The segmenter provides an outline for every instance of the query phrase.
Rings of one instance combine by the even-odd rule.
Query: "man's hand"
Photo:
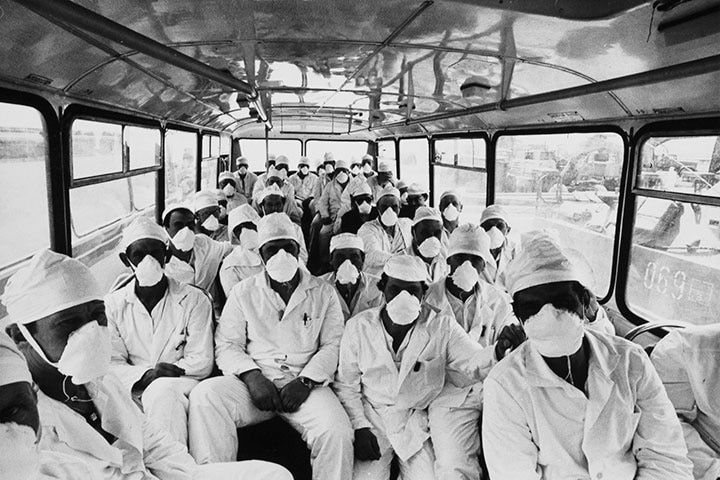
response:
[[[155,380],[161,377],[179,377],[185,374],[185,370],[173,364],[163,362],[159,362],[155,367],[155,368],[147,370],[143,375],[140,380],[135,383],[132,390],[143,390]]]
[[[370,428],[361,428],[354,431],[354,451],[356,459],[363,461],[370,461],[379,460],[381,457],[380,449],[376,437],[372,432]]]
[[[526,336],[524,330],[521,325],[515,324],[510,324],[503,328],[497,338],[495,349],[495,354],[497,359],[500,360],[510,351],[514,350],[526,340]]]
[[[291,413],[296,411],[305,401],[309,395],[311,390],[308,386],[304,385],[300,379],[296,378],[284,386],[280,391],[280,397],[283,409],[283,411]]]
[[[260,371],[256,369],[244,373],[240,375],[240,379],[246,384],[254,405],[261,410],[266,411],[282,411],[282,406],[278,391],[274,384],[263,375]]]

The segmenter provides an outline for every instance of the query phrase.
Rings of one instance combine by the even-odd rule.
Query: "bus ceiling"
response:
[[[720,0],[687,0],[579,2],[567,0],[519,0],[508,2],[485,0],[370,0],[357,2],[216,0],[209,2],[93,0],[20,0],[3,4],[2,27],[7,48],[0,51],[0,84],[48,92],[58,106],[76,103],[105,106],[241,136],[264,136],[271,127],[273,136],[305,134],[347,135],[362,138],[578,122],[618,122],[638,118],[717,114],[720,110]]]

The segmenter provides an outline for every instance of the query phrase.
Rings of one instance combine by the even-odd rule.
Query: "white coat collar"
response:
[[[180,305],[182,302],[188,295],[187,285],[180,282],[166,275],[168,283],[168,287],[163,298],[169,301]],[[124,287],[124,298],[125,302],[133,304],[138,304],[142,305],[134,290],[136,279]]]

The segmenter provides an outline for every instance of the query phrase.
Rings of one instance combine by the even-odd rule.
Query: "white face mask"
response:
[[[334,171],[334,167],[330,165],[327,165],[325,168],[325,172],[327,175],[331,175]]]
[[[280,178],[284,180],[287,179],[287,170],[283,169],[279,169],[281,170],[278,170]]]
[[[355,284],[359,277],[360,273],[354,264],[347,258],[339,267],[336,273],[336,281],[341,284],[345,285],[350,284]]]
[[[259,241],[257,231],[251,230],[247,228],[242,228],[239,237],[240,245],[250,250],[257,250]]]
[[[40,454],[39,449],[36,443],[37,439],[36,434],[32,428],[28,426],[12,422],[8,423],[0,423],[0,451],[3,453],[0,456],[0,473],[4,479],[29,480],[38,478],[37,474],[40,466]]]
[[[387,208],[380,217],[381,222],[384,226],[391,227],[395,225],[398,221],[398,217],[395,211],[391,208]]]
[[[247,173],[247,169],[248,170],[246,166],[241,166],[239,169],[240,174],[244,175]]]
[[[363,202],[358,205],[358,209],[361,214],[369,214],[371,211],[372,207],[367,201]]]
[[[230,184],[226,184],[222,189],[225,195],[229,197],[234,195],[234,194],[236,190],[234,186]]]
[[[551,304],[545,304],[538,313],[528,318],[523,326],[530,344],[544,357],[559,357],[568,356],[576,352],[581,346],[584,332],[583,321],[578,315],[567,311],[558,309]]]
[[[367,174],[371,173],[373,170],[372,171],[372,166],[369,164],[365,164],[363,167],[363,172]]]
[[[138,284],[142,287],[150,287],[158,284],[162,280],[164,273],[163,267],[161,265],[152,255],[146,255],[137,266],[133,268]]]
[[[451,276],[452,281],[457,287],[466,292],[470,292],[479,281],[479,276],[477,271],[470,261],[466,261],[460,265]]]
[[[283,249],[281,249],[267,261],[265,267],[268,275],[277,282],[283,283],[291,280],[296,274],[298,267],[298,262],[297,258],[287,252]]]
[[[441,251],[442,247],[440,240],[436,237],[429,237],[422,242],[418,247],[418,250],[421,255],[426,258],[433,258],[437,256]]]
[[[301,167],[300,166],[300,171],[303,175],[307,175],[309,171],[309,168],[305,166]]]
[[[337,174],[336,178],[339,184],[344,184],[348,181],[348,177],[349,178],[347,173],[343,171],[342,171]]]
[[[218,218],[214,215],[210,215],[212,216],[207,217],[205,221],[201,224],[202,227],[207,230],[213,232],[218,230],[220,226]]]
[[[177,232],[171,239],[172,244],[179,250],[185,252],[190,251],[194,245],[195,233],[187,227],[186,227]]]
[[[407,203],[407,200],[408,194],[409,193],[405,192],[401,194],[401,202],[403,203]]]
[[[421,309],[421,305],[418,298],[406,291],[402,291],[389,302],[386,304],[386,310],[392,322],[397,325],[409,325],[418,318]]]
[[[225,206],[220,205],[220,210],[219,217],[221,218],[225,218],[227,215],[227,210]]]
[[[357,176],[360,172],[360,171],[359,167],[356,166],[351,169],[351,173],[355,176]]]
[[[490,239],[490,249],[496,249],[504,245],[505,239],[505,235],[496,227],[494,226],[487,232]]]
[[[451,204],[442,212],[443,216],[447,221],[452,222],[456,221],[458,219],[459,215],[459,210],[452,204]]]

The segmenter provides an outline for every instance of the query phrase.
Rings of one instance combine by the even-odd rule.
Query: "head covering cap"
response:
[[[236,162],[238,169],[240,165],[244,165],[248,167],[249,163],[248,159],[244,156],[239,156],[241,157],[237,157]]]
[[[280,155],[275,158],[276,163],[276,167],[278,165],[283,165],[288,166],[289,164],[289,162],[288,158],[284,155]]]
[[[285,194],[279,186],[275,184],[272,184],[267,186],[261,191],[258,199],[258,203],[262,203],[265,198],[271,195],[277,195],[285,199]]]
[[[309,167],[310,166],[310,162],[307,156],[301,156],[299,160],[298,165],[299,166],[305,165]]]
[[[532,287],[549,283],[565,281],[577,281],[582,283],[583,277],[577,270],[567,253],[561,246],[558,240],[547,231],[532,231],[522,236],[522,248],[509,263],[506,270],[506,284],[509,293],[513,295],[519,291]]]
[[[417,225],[419,222],[426,221],[436,221],[442,224],[442,218],[441,214],[437,209],[430,207],[425,206],[421,206],[416,210],[415,215],[413,221],[413,225]]]
[[[14,342],[4,331],[0,330],[0,386],[2,386],[18,382],[25,382],[32,383],[32,379],[25,358],[16,346]]]
[[[447,258],[457,254],[467,254],[479,256],[487,263],[495,264],[494,260],[490,252],[490,239],[487,233],[479,226],[470,224],[459,225],[450,235],[449,238]]]
[[[448,191],[443,192],[440,197],[438,203],[442,202],[443,199],[448,196],[452,195],[459,199],[460,198],[456,191],[452,190],[448,190]]]
[[[231,237],[235,228],[239,225],[244,223],[251,222],[257,226],[261,217],[253,207],[249,204],[243,204],[229,211],[228,216],[228,228],[229,236]]]
[[[496,204],[487,207],[483,211],[479,223],[482,224],[487,220],[496,219],[500,219],[508,223],[508,219],[507,214],[505,210],[502,206]]]
[[[369,161],[371,162],[374,160],[373,156],[369,154],[366,154],[362,156],[360,160],[361,164],[363,162]]]
[[[217,197],[214,191],[208,190],[204,190],[196,193],[193,202],[193,212],[196,213],[204,208],[213,207],[219,207]]]
[[[66,309],[95,300],[103,300],[103,294],[97,282],[87,267],[77,260],[49,250],[42,250],[33,256],[31,260],[10,278],[0,299],[7,309],[10,323],[28,324]]]
[[[165,243],[168,241],[168,236],[164,229],[147,217],[143,216],[139,216],[124,229],[122,238],[119,246],[123,252],[133,243],[142,239],[153,239],[161,241]]]
[[[184,204],[178,203],[174,203],[176,204],[171,204],[165,208],[162,214],[162,221],[165,222],[168,216],[173,212],[177,210],[185,210],[191,214],[195,213],[190,206]]]
[[[400,193],[399,190],[391,185],[386,185],[379,193],[377,199],[378,202],[382,197],[387,196],[393,196],[397,198],[399,201],[400,197]]]
[[[427,189],[416,183],[412,183],[409,187],[408,190],[408,194],[409,196],[418,195],[427,195],[428,193]]]
[[[378,167],[378,172],[381,173],[387,173],[392,172],[392,168],[390,162],[384,161],[380,161]]]
[[[342,168],[345,169],[349,169],[349,163],[347,160],[343,159],[337,159],[335,163],[335,168],[338,169]]]
[[[325,152],[323,156],[323,163],[333,162],[334,163],[336,161],[332,152]]]
[[[332,237],[330,241],[330,253],[337,249],[358,249],[364,252],[364,243],[362,239],[358,235],[350,233],[340,233]]]
[[[364,181],[360,182],[355,182],[350,186],[350,190],[349,192],[352,197],[363,195],[372,195],[372,190],[370,186]]]
[[[383,272],[388,276],[400,280],[410,282],[419,282],[428,283],[429,277],[428,270],[424,263],[419,257],[402,254],[392,256],[384,265]]]
[[[237,180],[234,174],[228,171],[223,171],[225,172],[220,173],[218,180],[219,184],[220,183],[225,180],[231,180],[235,185]]]
[[[282,212],[268,214],[262,217],[258,223],[258,234],[259,248],[267,243],[274,240],[288,239],[299,243],[294,225],[288,216]]]
[[[409,188],[408,187],[408,184],[403,180],[398,180],[397,184],[397,188],[400,190]]]
[[[281,171],[273,166],[268,169],[266,177],[268,179],[275,177],[280,178],[282,178],[282,174],[279,172]]]

